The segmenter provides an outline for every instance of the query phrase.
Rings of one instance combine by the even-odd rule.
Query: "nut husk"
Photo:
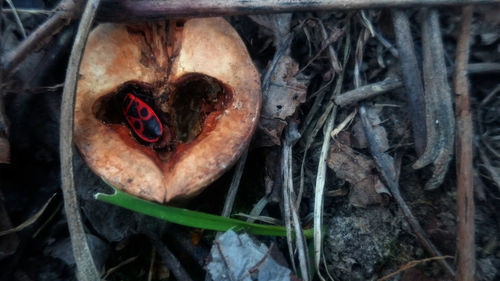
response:
[[[149,200],[163,202],[195,195],[221,175],[233,165],[248,144],[258,121],[261,104],[261,93],[259,76],[243,43],[234,29],[223,18],[210,18],[179,21],[144,23],[131,25],[119,24],[100,24],[90,34],[81,64],[75,108],[74,140],[84,159],[93,171],[112,185],[130,194]],[[215,78],[230,96],[222,111],[207,116],[201,134],[189,144],[180,144],[165,158],[153,148],[137,142],[125,124],[109,124],[96,117],[95,104],[104,97],[110,95],[127,81],[138,81],[152,85],[156,96],[161,96],[169,93],[190,75],[201,75]]]

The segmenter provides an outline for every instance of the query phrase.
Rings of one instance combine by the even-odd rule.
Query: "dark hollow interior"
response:
[[[153,85],[137,81],[129,81],[122,84],[114,91],[98,99],[93,106],[93,111],[97,119],[106,124],[122,124],[128,127],[122,108],[124,98],[127,93],[132,93],[151,107],[159,118],[164,128],[164,135],[155,148],[163,148],[161,142],[171,145],[178,143],[189,143],[195,140],[208,127],[206,123],[207,117],[212,113],[221,114],[232,98],[231,90],[215,78],[200,74],[190,74],[182,77],[175,83],[166,88],[159,85]],[[130,127],[137,142],[146,145],[143,141],[138,138]],[[161,88],[170,90],[159,93]]]

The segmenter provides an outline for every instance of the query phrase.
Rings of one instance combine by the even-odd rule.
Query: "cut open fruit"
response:
[[[260,79],[243,43],[234,29],[220,18],[134,24],[102,24],[91,32],[82,61],[76,99],[74,139],[84,159],[93,171],[115,187],[142,198],[162,202],[193,196],[216,179],[232,166],[248,144],[257,124],[261,105]]]

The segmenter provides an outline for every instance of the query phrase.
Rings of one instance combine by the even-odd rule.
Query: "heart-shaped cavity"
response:
[[[250,140],[258,120],[261,102],[260,83],[258,74],[241,40],[233,28],[221,18],[211,18],[129,25],[105,24],[98,26],[90,35],[82,62],[75,109],[75,142],[86,161],[93,171],[118,188],[143,198],[162,202],[194,195],[232,166]]]

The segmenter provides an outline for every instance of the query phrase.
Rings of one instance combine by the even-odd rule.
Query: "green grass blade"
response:
[[[116,193],[110,194],[99,193],[95,194],[95,198],[101,201],[116,205],[127,209],[164,220],[169,222],[191,227],[217,231],[226,231],[230,229],[237,230],[244,230],[255,235],[280,236],[286,236],[286,232],[285,227],[252,223],[244,221],[186,209],[162,205],[141,199],[130,195],[117,189],[113,188]],[[312,238],[312,229],[304,230],[304,236],[307,238]]]

